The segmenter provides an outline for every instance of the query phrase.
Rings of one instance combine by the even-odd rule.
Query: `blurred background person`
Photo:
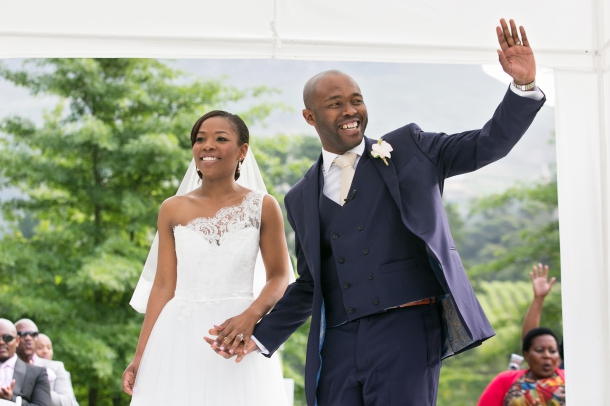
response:
[[[50,386],[45,368],[32,365],[23,361],[15,354],[20,341],[15,325],[9,320],[0,318],[0,399],[16,402],[17,397],[21,397],[23,406],[33,405],[40,406],[51,406],[51,401]]]
[[[534,266],[530,276],[534,293],[534,297],[526,313],[522,328],[522,340],[528,332],[534,328],[539,327],[545,298],[550,292],[557,278],[553,277],[549,280],[548,275],[549,269],[548,265],[543,265],[540,263]],[[564,370],[563,340],[558,340],[558,349],[561,360],[560,368]]]
[[[558,344],[556,336],[550,329],[543,327],[537,327],[530,330],[523,339],[523,355],[530,368],[523,370],[511,370],[500,373],[492,380],[482,394],[477,405],[482,406],[565,406],[565,375],[563,369],[558,368],[561,362],[558,351]]]
[[[53,350],[52,343],[50,339],[46,334],[40,333],[38,336],[36,347],[36,355],[41,358],[45,359],[52,360],[53,356]]]
[[[20,359],[25,362],[34,365],[46,368],[51,389],[52,406],[78,406],[74,393],[69,373],[66,371],[63,363],[59,361],[54,361],[42,358],[36,354],[36,349],[38,345],[39,333],[38,328],[32,320],[28,319],[21,319],[15,323],[16,329],[21,341],[17,349],[17,353]]]
[[[550,292],[557,278],[553,277],[549,282],[548,277],[549,268],[547,264],[543,266],[540,262],[538,265],[533,266],[533,270],[530,275],[534,292],[534,298],[525,316],[522,331],[522,338],[524,338],[529,331],[534,328],[539,327],[544,301],[546,297]]]

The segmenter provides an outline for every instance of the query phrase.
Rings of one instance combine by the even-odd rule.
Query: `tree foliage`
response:
[[[158,208],[163,199],[174,194],[191,158],[189,133],[193,122],[208,109],[220,107],[224,104],[269,92],[266,88],[240,90],[216,80],[191,80],[159,61],[139,59],[46,59],[28,61],[23,70],[13,71],[0,67],[0,73],[4,78],[37,94],[56,95],[61,100],[53,111],[47,112],[41,127],[24,117],[6,117],[0,123],[0,188],[16,188],[21,195],[2,204],[4,218],[23,227],[9,229],[0,242],[0,289],[3,299],[0,305],[0,314],[10,319],[29,317],[37,322],[40,329],[53,338],[57,355],[71,372],[78,399],[85,405],[128,404],[128,397],[120,389],[120,376],[133,355],[142,319],[128,304],[154,233]],[[249,119],[264,117],[271,107],[260,103],[245,114]]]
[[[540,262],[547,264],[559,277],[560,268],[559,225],[557,211],[557,185],[555,173],[551,178],[528,184],[517,184],[503,193],[487,196],[471,202],[469,216],[465,219],[458,216],[453,222],[451,214],[449,217],[452,222],[452,233],[457,235],[456,244],[464,261],[470,278],[476,280],[523,280],[525,269],[530,269],[533,264]]]

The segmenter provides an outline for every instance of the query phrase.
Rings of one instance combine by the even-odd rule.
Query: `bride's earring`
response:
[[[238,166],[237,168],[238,174],[241,170],[242,161],[238,161]]]

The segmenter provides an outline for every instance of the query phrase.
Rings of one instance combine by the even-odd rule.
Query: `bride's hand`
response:
[[[133,395],[133,388],[135,381],[136,376],[139,366],[139,362],[134,359],[128,366],[124,372],[122,376],[122,386],[124,391],[129,395]]]
[[[255,325],[258,319],[246,311],[245,312],[237,316],[231,318],[227,320],[219,326],[214,326],[218,334],[212,346],[216,346],[222,351],[226,352],[233,355],[238,346],[243,343],[244,348],[247,348]]]

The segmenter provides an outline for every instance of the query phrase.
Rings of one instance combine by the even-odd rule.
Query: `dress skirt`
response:
[[[213,302],[188,301],[178,298],[174,298],[166,304],[154,326],[142,358],[136,378],[131,406],[205,405],[274,406],[286,406],[287,402],[280,362],[276,356],[267,358],[258,353],[248,354],[238,365],[233,358],[228,360],[216,354],[203,339],[213,325],[222,323],[227,319],[241,313],[251,305],[252,299],[226,299]]]

